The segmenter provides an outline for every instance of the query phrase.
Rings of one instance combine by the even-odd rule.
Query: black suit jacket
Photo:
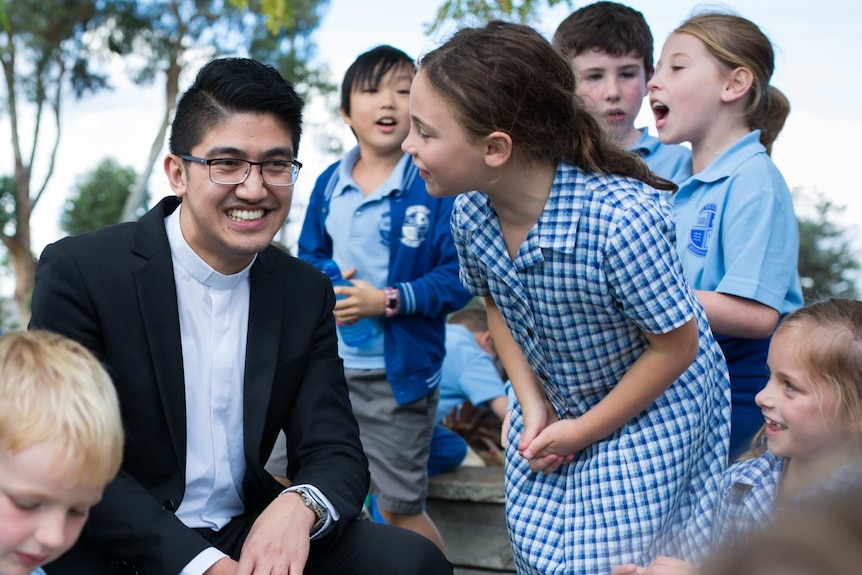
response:
[[[118,225],[58,241],[44,249],[37,267],[30,327],[60,332],[84,344],[107,366],[117,389],[127,436],[121,473],[106,489],[102,503],[94,507],[79,545],[109,553],[111,558],[126,561],[145,573],[175,573],[209,544],[200,534],[182,524],[173,513],[183,499],[186,452],[186,413],[178,305],[171,256],[163,219],[180,205],[176,197],[165,198],[136,223]],[[263,468],[280,428],[286,431],[290,479],[319,487],[346,520],[357,515],[368,488],[368,469],[348,397],[332,311],[335,299],[328,279],[313,267],[272,247],[260,253],[250,271],[250,302],[243,400],[244,444],[247,469],[242,488],[247,513],[259,513],[282,489]]]

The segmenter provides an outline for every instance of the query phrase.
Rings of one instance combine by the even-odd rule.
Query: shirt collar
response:
[[[641,157],[645,157],[654,153],[660,144],[660,140],[656,138],[651,138],[648,133],[646,128],[641,128],[637,130],[641,133],[641,135],[637,142],[627,150],[637,154]]]
[[[242,270],[234,274],[225,275],[215,270],[196,254],[186,241],[182,233],[180,222],[180,213],[183,206],[180,204],[177,209],[165,218],[166,231],[174,262],[187,272],[196,281],[211,288],[221,290],[228,290],[233,289],[248,278],[250,269],[256,260],[257,254],[253,257],[251,262]]]
[[[356,146],[346,153],[338,168],[338,182],[333,192],[333,196],[341,195],[351,189],[359,190],[352,176],[353,168],[360,158],[360,146]],[[403,188],[403,183],[405,171],[408,162],[412,162],[412,158],[407,154],[403,154],[394,168],[386,180],[368,197],[384,197],[396,192],[401,192]]]
[[[756,155],[766,153],[766,149],[760,142],[761,130],[753,130],[738,140],[714,160],[701,172],[693,175],[690,179],[707,183],[717,181],[728,176],[728,166],[738,166]]]

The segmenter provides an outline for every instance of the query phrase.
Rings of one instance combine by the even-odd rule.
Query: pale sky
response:
[[[632,0],[626,3],[644,13],[654,33],[657,59],[667,34],[696,8],[723,7],[755,21],[771,39],[776,50],[776,71],[772,83],[788,96],[793,111],[774,147],[773,158],[791,187],[815,187],[847,209],[840,222],[857,236],[862,219],[862,191],[856,169],[855,137],[862,131],[860,112],[862,81],[862,11],[855,0],[755,0],[702,4],[681,0]],[[34,252],[60,237],[58,224],[63,203],[78,178],[95,167],[107,155],[141,172],[162,111],[162,87],[138,88],[127,82],[120,63],[113,81],[117,89],[77,103],[67,101],[56,173],[32,217]],[[319,61],[328,64],[337,85],[347,67],[358,54],[379,44],[391,44],[416,57],[438,45],[448,31],[435,38],[425,37],[423,25],[431,21],[441,1],[409,2],[402,0],[331,0],[316,36]],[[295,209],[290,219],[298,219],[316,177],[334,158],[323,155],[314,143],[314,130],[305,129],[299,159],[305,164],[295,189]],[[563,5],[544,11],[537,28],[549,38],[558,24],[571,10]],[[342,132],[346,149],[353,145],[352,136],[337,117],[331,117],[311,102],[305,116],[313,122],[333,122]],[[0,156],[6,163],[0,171],[12,173],[8,119],[0,116]],[[154,200],[171,193],[158,160],[149,186]],[[655,135],[651,115],[644,104],[639,125],[648,126]],[[35,183],[44,167],[37,165]],[[295,225],[286,240],[292,243]],[[573,2],[576,7],[590,2]]]

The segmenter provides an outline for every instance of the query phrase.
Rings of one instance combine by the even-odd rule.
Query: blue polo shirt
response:
[[[478,343],[469,329],[459,324],[446,324],[446,354],[443,361],[439,400],[436,419],[438,423],[454,408],[468,400],[476,406],[500,396],[507,395],[504,385],[491,357]]]
[[[646,128],[640,128],[641,136],[637,143],[627,150],[637,154],[645,161],[652,172],[678,185],[689,178],[692,173],[691,153],[690,149],[684,146],[675,144],[663,144],[657,137],[651,136]]]
[[[352,170],[361,155],[357,145],[346,154],[338,169],[338,181],[334,188],[325,223],[326,231],[332,240],[332,258],[343,271],[355,267],[358,273],[351,279],[361,279],[378,288],[386,287],[389,275],[391,222],[390,217],[390,196],[401,189],[405,167],[412,161],[410,155],[404,154],[387,179],[375,190],[366,196],[352,179]],[[345,345],[339,338],[339,352],[346,367],[353,369],[385,369],[382,317],[365,318],[376,324],[376,335],[370,343],[358,348]]]
[[[802,305],[802,294],[797,268],[799,244],[798,227],[790,192],[782,176],[759,141],[760,131],[756,129],[740,139],[702,171],[681,184],[679,190],[673,197],[673,210],[677,225],[677,249],[688,279],[694,289],[713,291],[751,299],[777,310],[782,314],[793,311]]]

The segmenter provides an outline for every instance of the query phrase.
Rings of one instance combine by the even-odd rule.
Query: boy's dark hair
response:
[[[198,73],[193,84],[181,97],[177,105],[172,125],[169,146],[170,152],[176,154],[188,154],[194,146],[202,140],[209,129],[233,115],[241,113],[272,114],[292,136],[294,157],[298,152],[301,130],[302,111],[304,103],[291,84],[285,80],[275,68],[252,59],[242,58],[223,58],[210,61]]]
[[[406,65],[415,71],[415,60],[404,52],[389,45],[381,45],[359,55],[346,71],[341,88],[341,108],[344,114],[349,117],[351,112],[350,105],[350,96],[353,91],[370,87],[376,87],[384,75],[394,68]]]
[[[619,57],[633,53],[643,58],[644,70],[648,78],[654,69],[653,60],[654,40],[650,29],[642,13],[628,6],[614,2],[601,1],[578,9],[561,22],[554,35],[553,47],[568,60],[586,51],[597,50]]]

